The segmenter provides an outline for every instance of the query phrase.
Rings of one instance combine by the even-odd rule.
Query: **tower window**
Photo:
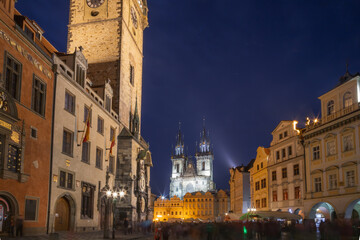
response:
[[[105,105],[105,109],[109,112],[110,112],[111,106],[111,100],[109,96],[107,95],[106,94]]]
[[[176,164],[176,172],[179,173],[179,164]]]
[[[205,170],[205,162],[202,162],[202,170]]]
[[[78,65],[77,64],[76,71],[76,82],[83,87],[84,87],[85,77],[85,70],[81,67]]]
[[[130,78],[129,79],[131,84],[134,86],[134,66],[130,64]]]

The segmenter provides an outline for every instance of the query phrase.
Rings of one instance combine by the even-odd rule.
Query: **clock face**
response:
[[[88,6],[92,8],[96,8],[100,6],[104,3],[105,0],[86,0]]]
[[[136,12],[134,8],[132,6],[131,8],[131,19],[133,24],[136,29],[137,29],[138,25],[138,22]]]

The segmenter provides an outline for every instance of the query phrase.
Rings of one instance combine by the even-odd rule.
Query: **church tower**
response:
[[[175,180],[179,178],[180,178],[185,170],[186,162],[186,157],[184,153],[184,142],[179,123],[179,128],[176,140],[175,152],[173,153],[171,157],[172,163],[172,171],[170,187],[170,196],[173,196],[179,193],[180,189],[182,188],[179,184],[181,183]]]
[[[215,185],[213,181],[213,163],[214,157],[210,142],[209,135],[206,131],[205,125],[205,121],[204,119],[203,129],[201,133],[200,134],[200,142],[198,147],[199,147],[196,153],[196,161],[197,171],[198,175],[205,176],[209,178],[209,190],[213,190],[215,189]]]
[[[110,105],[115,112],[119,114],[120,121],[129,129],[131,124],[135,121],[139,120],[139,134],[141,127],[142,73],[143,61],[143,31],[148,25],[148,10],[146,0],[70,0],[70,7],[67,52],[72,52],[77,48],[82,47],[84,54],[88,61],[89,65],[87,75],[93,83],[93,88],[100,89],[105,81],[110,80],[110,84],[114,91],[114,97]],[[75,68],[76,70],[75,74],[81,74],[80,66]],[[137,107],[137,113],[134,112]]]

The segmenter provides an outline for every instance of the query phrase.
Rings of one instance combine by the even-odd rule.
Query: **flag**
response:
[[[115,137],[116,133],[115,135],[116,131],[116,128],[115,131],[114,131],[111,143],[110,150],[110,154],[112,154],[112,150],[114,145],[115,145]]]
[[[83,139],[83,143],[87,142],[89,141],[90,129],[90,118],[88,117],[86,124],[86,126],[85,135]]]

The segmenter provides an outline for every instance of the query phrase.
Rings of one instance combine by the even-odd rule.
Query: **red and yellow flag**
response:
[[[110,150],[110,154],[112,154],[112,150],[115,144],[115,140],[116,130],[115,128],[115,131],[114,131],[111,143]]]
[[[83,143],[87,142],[89,141],[90,133],[90,120],[89,116],[86,123],[86,127],[85,134],[83,139]]]

